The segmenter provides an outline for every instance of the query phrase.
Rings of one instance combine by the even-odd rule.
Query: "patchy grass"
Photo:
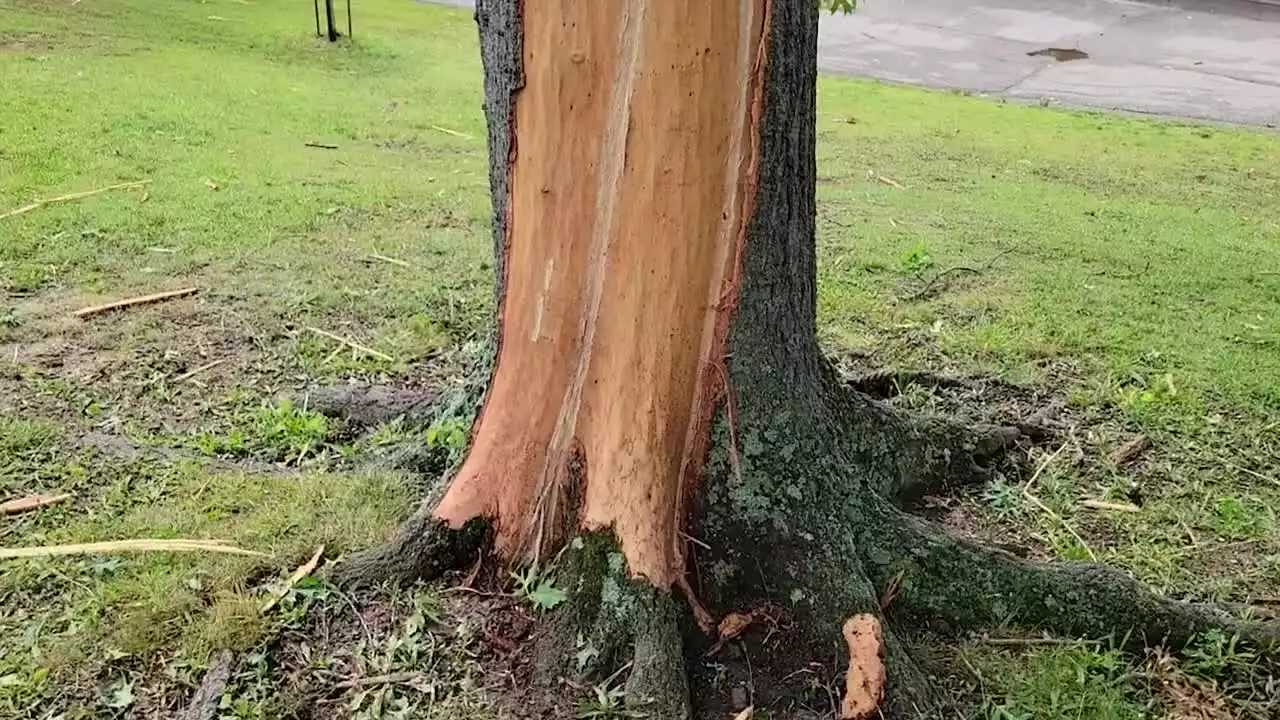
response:
[[[492,307],[489,211],[475,28],[466,12],[395,0],[375,0],[356,6],[357,40],[331,45],[310,38],[308,12],[274,3],[0,0],[0,213],[38,199],[140,179],[149,185],[40,208],[0,223],[0,497],[67,490],[73,501],[2,522],[4,546],[142,537],[220,537],[270,558],[167,554],[4,562],[0,578],[0,716],[174,717],[217,649],[238,651],[222,718],[327,717],[501,717],[485,643],[486,617],[423,589],[349,597],[315,579],[303,580],[272,613],[261,613],[262,598],[322,543],[328,560],[383,539],[415,499],[415,482],[395,473],[349,471],[351,458],[411,439],[456,454],[466,429],[447,422],[424,431],[391,423],[358,437],[307,408],[306,389],[348,379],[412,385],[448,382],[450,369],[430,360],[479,334]],[[820,86],[820,324],[829,349],[864,366],[911,367],[995,378],[958,391],[902,386],[892,401],[934,411],[1023,415],[1065,399],[1058,427],[1067,442],[1030,458],[1045,467],[1030,490],[1053,514],[1029,500],[1018,477],[966,496],[932,499],[928,510],[958,531],[1046,557],[1099,557],[1176,596],[1247,602],[1280,596],[1280,258],[1273,249],[1280,232],[1280,139],[1263,133],[1005,105],[982,99],[828,78]],[[969,641],[957,648],[974,717],[1160,718],[1178,703],[1161,688],[1180,686],[1264,718],[1275,680],[1227,638],[1208,638],[1180,664],[1129,661],[1099,645],[1000,647]],[[69,312],[100,301],[195,285],[198,296],[78,321]],[[607,718],[618,698],[605,686],[570,699],[579,711]],[[431,671],[402,681],[333,689],[334,682],[423,669]],[[554,587],[530,579],[525,590],[535,604],[558,602]],[[1153,447],[1118,462],[1112,454],[1138,434]],[[1088,509],[1085,499],[1137,506],[1138,512]]]

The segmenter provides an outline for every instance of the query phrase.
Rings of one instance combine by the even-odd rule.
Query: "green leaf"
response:
[[[539,610],[549,610],[553,609],[567,600],[567,594],[562,590],[556,587],[551,579],[543,579],[532,592],[528,594],[528,600]]]
[[[589,663],[599,657],[600,651],[594,647],[589,645],[578,651],[575,656],[577,668],[580,673],[587,667]]]
[[[128,707],[133,704],[135,697],[132,688],[132,683],[123,678],[111,687],[110,697],[107,703],[108,707],[120,709]]]

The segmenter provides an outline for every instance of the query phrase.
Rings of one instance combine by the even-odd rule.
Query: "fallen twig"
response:
[[[447,128],[435,125],[431,125],[430,128],[443,133],[466,139],[474,139],[474,137],[468,134]]]
[[[133,552],[207,552],[262,557],[269,557],[267,554],[243,549],[226,544],[226,541],[215,540],[167,539],[136,539],[128,540],[47,546],[12,548],[0,548],[0,559],[25,558],[71,555],[128,553]]]
[[[0,220],[21,215],[47,205],[70,202],[90,197],[115,190],[141,186],[149,184],[152,180],[142,180],[112,185],[88,191],[77,192],[36,201],[25,206],[0,214]]]
[[[390,362],[394,362],[394,358],[386,354],[365,346],[343,337],[315,327],[306,327],[308,331],[341,343],[358,352]]]
[[[0,515],[17,514],[34,510],[60,503],[72,497],[71,493],[63,493],[55,495],[34,494],[0,503]]]
[[[1022,495],[1034,504],[1053,520],[1063,527],[1085,550],[1091,559],[1096,562],[1097,557],[1092,548],[1075,530],[1067,521],[1049,507],[1034,494],[1031,489],[1045,469],[1054,461],[1071,441],[1066,441],[1060,447],[1040,463],[1033,475],[1022,488]]]
[[[334,150],[339,149],[339,146],[335,144],[331,144],[315,142],[306,142],[303,144],[307,147],[323,149]]]
[[[1082,506],[1095,509],[1121,511],[1124,512],[1137,513],[1141,512],[1141,508],[1136,505],[1129,503],[1119,503],[1088,499],[1081,502]]]
[[[74,312],[74,316],[83,319],[115,310],[153,303],[189,296],[198,292],[198,288],[192,287],[182,289],[134,297],[101,305],[83,308]]]
[[[181,716],[181,720],[212,720],[216,717],[223,691],[230,677],[233,655],[229,650],[223,650],[216,658],[205,674],[200,685]]]
[[[412,267],[408,262],[395,258],[374,253],[368,256],[370,260],[372,260],[392,264],[404,267]]]
[[[1070,441],[1065,441],[1057,449],[1038,464],[1036,469],[1032,475],[1023,486],[1023,492],[1027,494],[1044,471],[1065,449]]]
[[[879,599],[879,605],[882,612],[887,612],[900,593],[902,587],[902,583],[905,573],[905,569],[900,569],[896,574],[891,577]]]
[[[227,362],[226,358],[215,360],[197,367],[175,378],[174,382],[183,382]]]
[[[402,671],[383,675],[363,677],[340,682],[333,685],[331,689],[338,690],[376,685],[401,684],[420,679],[425,675],[420,671]]]
[[[873,176],[877,181],[900,190],[905,189],[905,187],[900,183],[892,179],[874,172]]]
[[[281,588],[273,592],[261,608],[261,612],[265,614],[278,604],[300,581],[316,569],[321,559],[324,549],[324,545],[320,545],[311,558],[292,573]]]
[[[1236,470],[1280,486],[1280,479],[1275,478],[1251,469],[1240,466],[1227,461],[1223,461],[1226,466]]]
[[[963,273],[978,275],[990,269],[998,259],[1009,253],[1013,249],[1006,248],[995,255],[983,265],[977,268],[966,266],[954,266],[941,271],[925,284],[919,291],[903,298],[904,301],[910,302],[922,299],[928,296],[936,284],[945,278],[956,273]]]
[[[1050,646],[1073,645],[1097,645],[1102,644],[1096,640],[1040,637],[1032,638],[997,638],[985,637],[980,640],[985,644],[996,646]]]

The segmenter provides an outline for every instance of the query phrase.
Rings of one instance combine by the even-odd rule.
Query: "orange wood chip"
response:
[[[872,614],[860,614],[850,618],[843,627],[843,634],[849,648],[850,662],[846,678],[846,692],[842,705],[841,720],[866,720],[874,716],[883,694],[886,681],[886,673],[882,659],[883,637],[879,620]]]
[[[718,629],[720,640],[730,640],[737,637],[748,627],[752,624],[753,618],[751,614],[737,613],[730,613],[723,618],[719,624]]]
[[[53,495],[34,494],[21,498],[0,502],[0,514],[16,514],[34,510],[63,502],[72,496],[68,493]]]

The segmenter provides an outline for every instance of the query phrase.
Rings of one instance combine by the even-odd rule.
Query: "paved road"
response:
[[[823,18],[820,34],[820,64],[824,70],[920,85],[965,89],[1031,101],[1049,98],[1064,104],[1262,125],[1280,124],[1280,8],[1246,4],[1201,3],[1194,9],[1106,0],[866,0],[854,15]],[[1031,52],[1051,47],[1084,51],[1088,58],[1060,62],[1048,56],[1027,56]]]
[[[819,36],[819,64],[825,71],[935,87],[956,88],[1033,101],[1048,99],[1061,104],[1269,126],[1280,124],[1280,8],[1230,0],[1180,0],[1182,7],[1112,0],[859,0],[860,9],[853,15],[824,17]],[[1076,49],[1088,57],[1066,61],[1027,53],[1048,48]],[[442,0],[450,4],[469,5],[469,0]]]

